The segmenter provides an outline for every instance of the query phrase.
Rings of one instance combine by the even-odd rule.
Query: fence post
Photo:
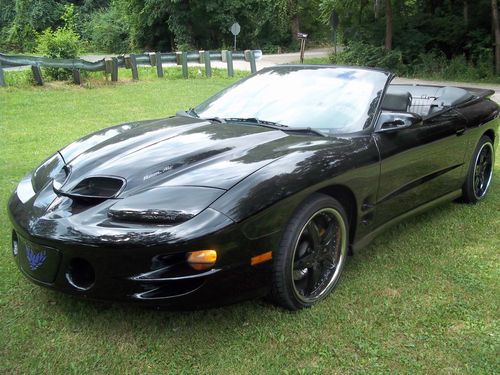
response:
[[[187,52],[182,52],[181,58],[182,66],[182,71],[184,78],[188,78],[188,65],[187,56]]]
[[[0,87],[5,86],[4,74],[3,71],[2,65],[0,62]]]
[[[108,76],[107,75],[112,73],[112,62],[111,58],[105,58],[105,68],[106,80]]]
[[[256,73],[257,69],[256,68],[256,62],[254,50],[250,50],[250,61],[251,73]]]
[[[139,80],[137,64],[136,58],[135,54],[130,54],[130,61],[132,73],[132,76],[133,80]]]
[[[156,52],[156,60],[157,76],[160,78],[164,76],[163,67],[162,65],[161,54],[160,52]]]
[[[148,54],[150,62],[150,65],[153,67],[157,66],[156,65],[156,53],[153,53],[149,52]]]
[[[256,67],[256,63],[255,54],[253,50],[245,50],[244,53],[245,61],[249,62],[250,64],[251,73],[255,73],[257,71]]]
[[[234,76],[233,63],[232,51],[228,51],[230,50],[226,51],[226,54],[227,68],[229,78]]]
[[[206,77],[211,77],[212,75],[211,62],[210,51],[204,51],[204,57],[205,69]]]
[[[115,57],[114,56],[111,60],[111,81],[113,82],[117,82],[118,80],[118,59]]]
[[[36,84],[42,86],[43,84],[43,79],[41,70],[40,66],[36,65],[32,65],[31,68],[34,80]]]
[[[80,69],[73,69],[73,82],[78,85],[81,85],[81,74]]]

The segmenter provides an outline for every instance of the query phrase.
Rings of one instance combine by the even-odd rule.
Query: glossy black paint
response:
[[[251,267],[250,258],[276,249],[287,221],[302,201],[316,191],[336,197],[350,214],[350,245],[356,249],[365,245],[386,226],[423,209],[460,196],[474,148],[481,136],[487,133],[498,146],[499,106],[485,97],[487,93],[478,91],[472,100],[454,107],[445,108],[415,121],[407,127],[384,132],[380,102],[393,75],[382,72],[388,80],[379,87],[379,93],[371,105],[371,121],[365,129],[356,133],[327,135],[300,134],[250,125],[214,122],[183,116],[120,125],[92,134],[64,148],[23,179],[10,199],[8,210],[14,229],[15,258],[22,272],[32,281],[40,285],[89,298],[134,301],[156,305],[204,305],[266,293],[269,286],[270,262]],[[187,252],[213,248],[218,254],[215,268],[202,272],[191,269],[186,262]],[[45,254],[44,264],[34,268],[39,259],[29,254]],[[287,71],[308,71],[306,67],[286,67]]]

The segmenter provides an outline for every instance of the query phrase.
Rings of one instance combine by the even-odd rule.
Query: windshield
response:
[[[257,74],[241,81],[209,99],[194,109],[195,113],[201,118],[253,118],[285,125],[290,127],[311,128],[329,132],[348,133],[360,131],[369,126],[388,78],[390,74],[380,71],[341,67],[310,67],[282,66],[262,70]]]

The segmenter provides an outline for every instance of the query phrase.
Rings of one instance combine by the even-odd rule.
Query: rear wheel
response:
[[[339,280],[347,256],[348,238],[348,223],[345,211],[338,201],[328,196],[320,194],[315,194],[304,202],[290,220],[286,228],[278,250],[274,256],[273,271],[273,279],[271,297],[278,304],[290,310],[296,310],[311,306],[329,295]]]
[[[492,181],[494,164],[494,150],[492,140],[487,136],[483,136],[479,142],[474,153],[463,189],[463,194],[462,198],[465,203],[476,203],[481,200],[487,195]]]

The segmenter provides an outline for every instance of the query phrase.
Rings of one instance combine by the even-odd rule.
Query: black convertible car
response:
[[[13,224],[12,243],[14,257],[24,275],[36,284],[89,298],[134,301],[157,305],[201,306],[266,294],[283,307],[294,310],[309,306],[325,298],[337,284],[349,251],[365,246],[380,231],[402,219],[440,203],[460,198],[463,202],[476,203],[487,195],[493,175],[495,150],[498,144],[499,106],[489,98],[494,92],[480,89],[391,84],[394,75],[382,70],[335,66],[281,66],[263,70],[239,82],[192,109],[169,118],[131,123],[109,128],[76,141],[49,158],[20,182],[7,207]]]

